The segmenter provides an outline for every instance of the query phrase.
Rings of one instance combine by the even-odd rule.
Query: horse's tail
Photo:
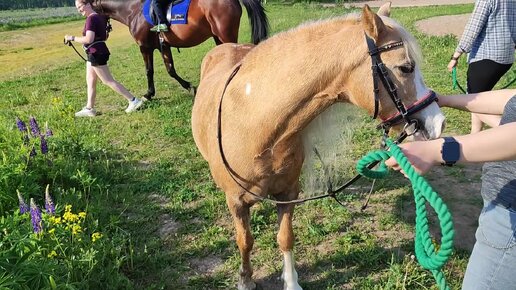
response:
[[[261,0],[241,0],[243,5],[246,9],[250,21],[252,33],[252,43],[257,44],[264,40],[268,37],[269,30],[269,26],[268,19],[263,6],[262,5]]]

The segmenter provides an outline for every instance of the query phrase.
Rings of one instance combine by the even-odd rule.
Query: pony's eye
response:
[[[399,67],[399,68],[403,73],[408,74],[413,73],[415,68],[415,64],[411,63],[411,64],[404,65]]]

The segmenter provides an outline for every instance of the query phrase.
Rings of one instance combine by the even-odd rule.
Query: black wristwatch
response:
[[[460,152],[460,143],[457,142],[455,138],[451,137],[444,137],[444,143],[442,144],[442,148],[441,152],[443,161],[442,165],[451,166],[453,166],[460,158],[461,153]]]

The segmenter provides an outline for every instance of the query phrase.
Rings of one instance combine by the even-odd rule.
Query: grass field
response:
[[[223,194],[214,186],[206,163],[195,148],[190,127],[191,95],[168,77],[162,64],[155,67],[157,96],[136,114],[124,114],[126,102],[105,86],[99,85],[97,109],[103,114],[93,119],[74,119],[73,114],[85,104],[84,64],[67,46],[47,44],[45,53],[32,54],[31,41],[18,45],[5,43],[15,37],[15,33],[0,31],[0,56],[2,65],[13,65],[6,74],[0,75],[0,149],[2,153],[0,164],[0,267],[0,289],[234,289],[239,263],[239,256]],[[311,202],[296,208],[294,229],[297,236],[295,251],[301,286],[305,289],[437,289],[431,273],[421,268],[413,258],[414,204],[407,180],[393,173],[391,179],[378,182],[369,207],[363,213],[359,209],[365,198],[361,195],[348,195],[345,209],[332,200]],[[415,21],[433,16],[471,12],[471,5],[393,9],[392,16],[412,32],[419,41],[425,58],[422,68],[427,85],[442,94],[452,93],[451,77],[444,69],[456,44],[456,38],[427,36],[415,31]],[[281,289],[281,257],[275,241],[277,231],[275,208],[266,202],[255,206],[252,216],[252,230],[256,239],[252,257],[256,279],[263,289]],[[140,96],[147,92],[143,63],[138,48],[121,25],[117,25],[108,45],[111,49],[110,67],[113,75],[131,91]],[[72,224],[81,228],[75,235],[63,226],[46,215],[43,234],[33,235],[28,217],[18,214],[17,189],[27,201],[31,198],[41,206],[47,184],[57,206],[56,212],[65,219],[66,205],[72,205],[72,213],[84,212],[85,217],[77,218]],[[480,210],[478,194],[478,172],[464,167],[454,167],[428,177],[447,201],[459,207],[464,203],[455,189],[462,189],[474,196],[467,201]],[[273,33],[283,31],[304,21],[341,15],[350,11],[340,7],[328,8],[306,4],[290,5],[266,5]],[[200,63],[205,53],[215,45],[209,41],[197,47],[174,52],[176,70],[184,78],[198,85]],[[25,143],[15,124],[16,116],[27,122],[30,116],[35,116],[42,128],[45,123],[54,131],[48,139],[49,153],[29,157],[31,146],[40,146],[39,138],[31,138]],[[353,135],[357,157],[379,145],[379,134],[367,116],[363,116],[361,129]],[[23,29],[16,32],[28,35],[51,33],[56,41],[66,33],[79,34],[82,20]],[[452,289],[459,289],[468,256],[467,251],[458,249],[443,270]],[[447,110],[448,125],[446,133],[467,133],[470,119],[467,114]],[[245,14],[242,20],[240,42],[250,41],[248,22]],[[30,60],[10,64],[19,54]],[[465,76],[465,63],[461,63],[460,75]],[[101,238],[92,238],[95,233],[101,234]],[[45,45],[46,38],[37,41]]]
[[[56,7],[54,8],[42,8],[34,9],[12,10],[0,10],[0,31],[20,30],[21,29],[38,26],[56,23],[60,23],[80,18],[75,7]]]

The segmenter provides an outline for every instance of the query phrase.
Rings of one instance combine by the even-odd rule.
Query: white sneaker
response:
[[[85,107],[80,111],[76,112],[75,115],[77,117],[94,117],[96,116],[96,112],[95,109],[92,108],[90,109],[86,107]]]
[[[125,111],[126,113],[130,113],[136,111],[143,103],[143,101],[137,98],[136,98],[132,101],[130,101],[128,106]]]

